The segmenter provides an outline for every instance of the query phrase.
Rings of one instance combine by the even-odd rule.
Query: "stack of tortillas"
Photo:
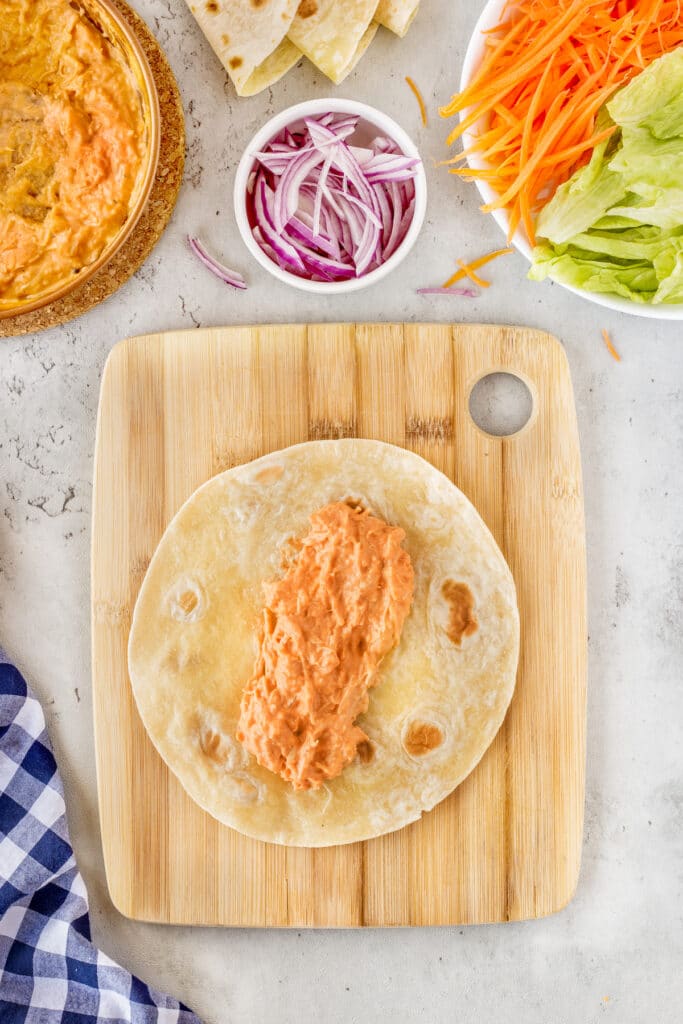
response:
[[[404,36],[417,11],[421,0],[186,0],[205,35],[226,69],[239,96],[253,95],[273,84],[304,56],[337,85],[351,72],[366,50],[381,24],[400,36]]]

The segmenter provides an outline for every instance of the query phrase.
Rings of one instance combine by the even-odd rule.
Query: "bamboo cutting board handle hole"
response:
[[[513,373],[507,370],[488,371],[478,377],[471,387],[468,404],[470,415],[476,427],[487,436],[495,438],[511,438],[517,436],[530,425],[536,417],[538,402],[535,388],[531,382],[518,373]]]

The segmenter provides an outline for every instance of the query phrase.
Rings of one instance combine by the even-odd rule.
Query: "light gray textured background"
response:
[[[683,707],[683,326],[611,314],[552,286],[526,282],[524,260],[515,254],[495,263],[488,274],[495,284],[477,300],[416,296],[416,287],[439,283],[458,256],[475,257],[502,243],[496,224],[479,214],[476,190],[430,165],[444,154],[445,126],[434,116],[425,130],[402,76],[412,74],[434,107],[452,92],[480,3],[427,0],[406,41],[381,32],[369,53],[337,94],[374,102],[402,123],[420,145],[428,167],[430,192],[427,221],[414,253],[388,281],[354,297],[309,297],[280,285],[251,263],[238,238],[231,214],[231,181],[242,148],[268,115],[305,98],[332,92],[324,78],[306,63],[261,97],[238,101],[182,0],[135,0],[169,56],[181,87],[187,119],[188,169],[174,221],[145,267],[109,301],[72,324],[37,336],[0,342],[0,637],[43,699],[65,786],[73,843],[90,891],[95,936],[105,950],[152,983],[183,998],[210,1024],[232,1021],[283,1024],[412,1021],[478,1024],[508,1020],[536,1024],[589,1024],[594,1021],[671,1024],[681,1019],[683,944],[682,908],[683,842],[682,717]],[[89,520],[95,419],[100,375],[109,349],[121,337],[159,329],[260,321],[337,320],[458,320],[526,324],[556,332],[567,348],[574,380],[583,452],[588,545],[590,649],[588,720],[588,781],[583,865],[577,896],[568,909],[552,918],[526,924],[460,929],[311,933],[176,929],[125,921],[110,905],[103,872],[95,788],[89,650]],[[212,278],[187,253],[183,239],[187,231],[196,232],[249,278],[250,290],[238,295]],[[611,360],[599,336],[606,325],[624,358],[620,365]]]

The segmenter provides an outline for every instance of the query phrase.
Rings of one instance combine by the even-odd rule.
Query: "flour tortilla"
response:
[[[389,29],[400,37],[404,37],[416,15],[420,4],[420,0],[379,0],[375,16],[378,23]]]
[[[363,35],[350,62],[346,67],[339,75],[335,82],[338,86],[353,71],[362,58],[375,37],[379,26],[376,22],[372,22]]]
[[[377,27],[373,19],[379,0],[301,0],[297,13],[288,31],[289,38],[315,66],[336,84],[340,83],[354,67],[374,37]]]
[[[296,13],[299,0],[186,0],[187,4],[215,52],[223,64],[239,96],[250,96],[270,86],[286,73],[301,57],[300,51],[286,36]]]
[[[502,554],[470,501],[444,476],[416,454],[380,442],[350,439],[304,443],[217,475],[193,494],[169,525],[150,564],[135,607],[129,645],[129,671],[140,714],[157,749],[193,799],[217,819],[254,838],[286,845],[317,847],[368,839],[406,826],[447,796],[474,768],[501,725],[514,689],[518,654],[519,626],[514,582]],[[410,553],[415,573],[414,601],[398,646],[381,662],[378,684],[370,691],[369,710],[357,721],[368,735],[374,754],[368,764],[357,759],[319,791],[296,791],[277,775],[259,766],[235,738],[243,687],[252,671],[256,649],[255,630],[262,604],[262,582],[281,573],[282,545],[307,531],[309,513],[331,502],[350,498],[407,532],[404,547]],[[478,629],[456,647],[447,634],[449,611],[441,590],[447,580],[467,584],[474,596]],[[444,742],[422,756],[405,748],[415,725],[439,730]]]

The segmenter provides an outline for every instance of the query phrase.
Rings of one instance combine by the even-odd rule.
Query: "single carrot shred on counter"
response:
[[[451,173],[488,182],[497,195],[483,210],[505,209],[509,219],[509,239],[520,223],[534,244],[534,217],[560,184],[589,159],[593,147],[616,129],[596,130],[598,110],[623,85],[659,57],[683,45],[683,7],[678,0],[517,0],[505,7],[500,23],[485,34],[484,55],[469,84],[439,111],[442,117],[463,116],[447,141],[451,144],[465,132],[474,133],[467,153],[461,153],[446,163],[458,164],[469,158],[475,166],[451,169]]]
[[[474,272],[494,259],[507,254],[514,252],[513,248],[503,248],[492,252],[476,259],[468,264],[461,260],[456,261],[460,269],[445,282],[442,287],[447,288],[465,277],[469,277],[473,282],[483,287],[489,287],[490,283],[477,276]]]
[[[490,282],[477,275],[472,265],[467,264],[462,260],[460,259],[456,261],[462,272],[465,275],[476,285],[487,288],[490,287]]]
[[[412,78],[406,75],[405,80],[415,96],[419,105],[423,125],[426,126],[428,122],[426,106],[422,95],[418,87]]]
[[[602,336],[605,342],[607,348],[612,357],[618,362],[621,362],[621,357],[614,346],[608,331],[607,329],[603,329]]]

